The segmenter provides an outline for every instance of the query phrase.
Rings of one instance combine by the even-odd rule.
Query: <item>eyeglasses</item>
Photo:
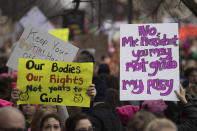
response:
[[[25,131],[25,129],[23,128],[0,128],[0,131]]]
[[[89,127],[88,129],[80,128],[82,129],[74,130],[77,131],[95,131],[95,127]]]

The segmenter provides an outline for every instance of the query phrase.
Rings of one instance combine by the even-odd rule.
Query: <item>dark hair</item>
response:
[[[81,59],[77,59],[77,62],[91,62],[95,63],[95,59],[94,56],[88,51],[84,50],[80,52],[79,55],[80,56],[84,56],[82,57],[78,57]]]
[[[8,78],[6,77],[0,76],[0,99],[4,99],[5,100],[10,101],[11,95],[11,89],[12,91],[11,86],[11,80],[8,76]]]
[[[119,91],[119,78],[113,75],[104,74],[100,74],[98,77],[103,80],[105,81],[107,88],[111,88],[115,89]]]
[[[195,84],[190,86],[186,89],[186,93],[190,94],[191,95],[197,96],[197,85]]]
[[[111,88],[109,88],[106,90],[107,92],[106,102],[111,105],[111,106],[114,111],[116,107],[120,107],[124,105],[123,104],[121,100],[120,102],[119,95],[119,91],[115,89]]]
[[[74,115],[69,117],[66,121],[65,125],[66,129],[65,131],[74,131],[76,127],[76,126],[80,120],[84,119],[88,119],[91,123],[91,121],[88,115],[87,115],[83,113],[78,113]]]
[[[197,73],[197,68],[193,67],[189,67],[191,68],[187,68],[184,72],[184,76],[187,78],[188,78],[190,74],[194,71],[196,71]]]
[[[93,62],[94,68],[95,70],[96,66],[96,62],[94,56],[88,51],[85,50],[81,51],[78,55],[75,60],[75,62],[83,63],[84,62]]]
[[[58,115],[54,113],[52,113],[45,115],[42,119],[40,125],[40,129],[41,131],[44,124],[44,122],[50,118],[53,118],[59,121],[60,126],[61,126],[61,122],[59,116]]]
[[[108,64],[102,64],[99,66],[98,75],[99,75],[103,73],[106,74],[110,74],[110,69]]]

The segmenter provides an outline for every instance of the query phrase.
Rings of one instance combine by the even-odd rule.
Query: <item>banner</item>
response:
[[[71,106],[90,107],[90,97],[86,93],[87,89],[92,82],[93,72],[93,63],[78,63],[66,62],[62,62],[43,60],[33,59],[19,58],[18,76],[17,81],[17,86],[20,91],[20,100],[16,104],[37,104],[58,105]]]
[[[120,30],[120,100],[151,100],[160,99],[174,101],[178,100],[173,90],[179,91],[179,86],[180,82],[179,77],[179,61],[178,24],[174,23],[169,23],[167,24],[125,24],[121,25]]]
[[[13,69],[17,70],[18,68],[18,59],[21,58],[40,59],[44,60],[61,61],[72,62],[75,57],[78,51],[78,48],[50,34],[46,32],[34,27],[30,25],[26,27],[21,37],[17,43],[7,63],[7,66]]]
[[[65,41],[66,42],[68,42],[69,34],[69,29],[67,28],[63,28],[65,29],[60,29],[50,30],[49,33]]]

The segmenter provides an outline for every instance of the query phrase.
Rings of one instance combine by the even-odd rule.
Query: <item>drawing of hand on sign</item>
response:
[[[75,94],[74,97],[74,102],[77,103],[82,103],[83,101],[83,96],[80,94]]]
[[[20,91],[20,92],[19,96],[21,101],[27,101],[29,98],[28,92],[27,91],[25,92]]]
[[[25,42],[25,41],[22,37],[20,40],[19,48],[21,48],[22,49],[25,45],[25,50],[28,51],[34,47],[34,44],[33,43],[29,43],[29,44]]]

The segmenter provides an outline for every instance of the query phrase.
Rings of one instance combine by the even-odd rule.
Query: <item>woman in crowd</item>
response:
[[[180,106],[179,108],[181,109],[180,112],[180,116],[179,121],[175,124],[177,124],[178,131],[196,131],[197,129],[197,100],[196,96],[191,95],[189,94],[185,94],[185,90],[184,90],[181,85],[180,88],[180,93],[179,93],[176,91],[175,90],[176,95],[180,101],[181,101]]]
[[[186,93],[194,96],[197,96],[197,84],[195,85],[195,84],[190,86],[186,89]]]
[[[55,107],[57,106],[48,105],[46,106],[45,104],[44,106],[40,106],[38,107],[31,123],[31,131],[39,131],[39,130],[41,126],[41,123],[43,122],[41,122],[44,117],[49,114],[55,113],[55,114],[57,113],[57,109]]]
[[[156,117],[153,113],[146,111],[140,111],[136,113],[130,120],[127,125],[127,131],[145,131],[145,130],[147,126],[152,120],[156,119]]]
[[[183,87],[186,88],[190,86],[191,85],[196,85],[197,83],[197,68],[195,67],[189,67],[191,68],[187,68],[184,72],[185,81],[183,83]]]
[[[171,121],[167,119],[163,118],[161,119],[156,119],[150,122],[147,127],[145,131],[177,131],[177,128],[175,124]]]
[[[30,129],[30,125],[34,115],[35,115],[36,110],[36,106],[38,105],[32,104],[23,104],[19,106],[20,110],[21,110],[25,117],[26,123],[26,131],[29,127]]]
[[[76,114],[70,117],[66,120],[66,125],[65,123],[66,128],[65,126],[65,131],[94,131],[94,129],[91,122],[89,117],[85,114],[81,113],[77,113],[79,114]]]
[[[49,114],[48,114],[43,117],[40,124],[40,131],[61,131],[61,125],[60,118],[58,117],[59,116],[53,113]]]

